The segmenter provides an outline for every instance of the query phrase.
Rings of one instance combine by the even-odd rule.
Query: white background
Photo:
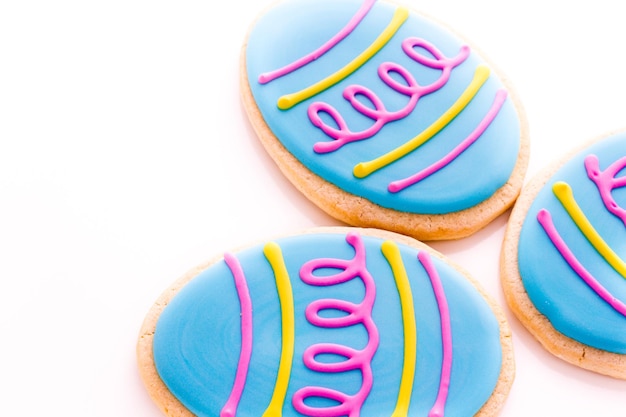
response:
[[[309,203],[286,181],[256,139],[238,97],[239,52],[249,24],[270,0],[221,1],[30,1],[0,2],[0,402],[3,416],[159,416],[136,371],[135,342],[144,316],[161,292],[192,266],[241,244],[307,228],[340,224]],[[531,130],[532,150],[528,178],[549,162],[576,145],[605,132],[626,127],[625,27],[619,2],[601,0],[573,2],[476,0],[472,1],[406,0],[407,4],[443,20],[478,46],[512,81],[525,106]],[[624,416],[626,383],[575,368],[546,353],[507,310],[514,335],[518,374],[502,416]],[[470,271],[494,297],[503,302],[498,279],[498,257],[508,213],[471,238],[432,245]]]

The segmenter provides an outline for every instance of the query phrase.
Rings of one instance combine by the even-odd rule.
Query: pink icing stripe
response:
[[[615,298],[607,289],[603,287],[591,273],[586,270],[569,248],[558,232],[552,220],[550,212],[542,208],[537,215],[537,219],[552,242],[563,258],[568,264],[592,290],[621,315],[626,316],[626,304]]]
[[[236,413],[246,381],[252,350],[252,339],[253,335],[252,318],[252,305],[246,279],[242,268],[236,257],[232,254],[226,253],[223,258],[230,269],[233,275],[241,309],[241,335],[242,337],[239,361],[236,372],[235,380],[229,397],[222,409],[220,413],[220,417],[234,417]]]
[[[361,7],[344,28],[342,29],[318,49],[279,69],[261,74],[258,79],[259,83],[265,84],[299,69],[304,66],[317,59],[330,50],[351,33],[367,14],[377,0],[365,0]]]
[[[626,210],[618,205],[612,195],[612,191],[616,188],[626,187],[626,177],[624,176],[618,178],[617,175],[626,168],[626,157],[621,158],[609,166],[605,171],[601,171],[599,167],[599,161],[597,155],[588,155],[584,161],[585,167],[589,178],[596,184],[602,200],[608,211],[619,218],[626,225]]]
[[[437,172],[449,164],[477,140],[481,137],[484,132],[491,124],[499,112],[507,97],[507,92],[502,89],[497,91],[493,104],[485,116],[473,132],[468,136],[448,154],[438,161],[419,172],[405,179],[391,182],[388,187],[389,192],[395,193],[419,182]]]
[[[355,248],[355,256],[352,260],[336,259],[315,259],[304,264],[300,271],[301,280],[309,285],[320,286],[332,286],[360,278],[365,286],[365,297],[359,304],[337,299],[323,299],[317,300],[308,305],[305,312],[308,321],[315,326],[330,329],[335,329],[362,324],[368,335],[368,343],[363,349],[359,350],[346,346],[332,343],[319,343],[308,347],[303,354],[303,360],[306,366],[313,371],[327,373],[338,373],[359,370],[362,376],[362,385],[358,392],[352,395],[324,387],[305,387],[297,390],[292,399],[293,406],[301,414],[318,417],[338,417],[342,416],[357,417],[373,386],[373,375],[371,363],[379,344],[379,333],[372,316],[373,307],[376,296],[375,282],[366,266],[365,248],[361,239],[357,234],[351,233],[346,236],[347,242]],[[327,407],[314,407],[306,404],[306,399],[311,397],[331,399],[339,404]],[[342,356],[345,360],[331,363],[318,361],[316,356],[328,354]],[[333,275],[315,275],[315,271],[324,268],[336,269],[341,271]],[[346,313],[338,317],[326,317],[319,313],[325,310],[334,310]]]
[[[447,300],[439,275],[429,255],[426,251],[420,251],[418,255],[419,260],[428,274],[435,296],[437,302],[440,316],[443,351],[442,366],[439,389],[435,403],[429,412],[428,417],[443,417],[448,394],[452,365],[452,338],[450,316]]]

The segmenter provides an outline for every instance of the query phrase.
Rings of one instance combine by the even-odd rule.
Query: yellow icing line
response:
[[[298,92],[285,95],[279,98],[277,105],[282,110],[287,110],[305,100],[314,96],[338,83],[353,73],[375,55],[393,36],[408,17],[409,13],[406,8],[401,7],[396,10],[392,19],[389,24],[372,44],[353,60],[335,73],[320,81]]]
[[[626,264],[610,247],[597,232],[585,215],[574,198],[572,189],[569,184],[562,182],[558,182],[553,185],[553,191],[555,195],[559,200],[576,225],[596,250],[622,277],[626,278]]]
[[[285,265],[281,249],[275,242],[268,242],[264,248],[264,253],[274,272],[281,307],[282,329],[282,345],[280,362],[273,395],[269,405],[263,414],[263,417],[274,417],[282,415],[282,410],[287,391],[291,371],[294,352],[295,327],[294,314],[294,305],[292,289],[288,272]]]
[[[391,241],[385,241],[382,245],[381,249],[392,270],[400,298],[404,331],[404,353],[403,368],[397,403],[391,417],[402,417],[407,416],[412,392],[415,373],[417,337],[415,315],[413,299],[408,277],[397,245]]]
[[[373,160],[366,162],[361,162],[354,167],[353,174],[358,178],[363,178],[403,157],[416,149],[429,140],[438,133],[458,115],[469,103],[476,95],[482,86],[490,76],[490,69],[485,65],[479,65],[476,69],[472,80],[468,86],[451,107],[447,110],[434,122],[423,131],[412,139],[393,150]]]

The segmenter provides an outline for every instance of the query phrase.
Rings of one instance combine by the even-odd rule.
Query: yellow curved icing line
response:
[[[364,64],[383,48],[386,43],[391,39],[408,17],[409,13],[406,8],[401,7],[396,10],[390,23],[370,46],[348,64],[333,74],[322,80],[298,92],[285,95],[279,98],[277,105],[282,110],[287,110],[303,101],[308,99],[340,82],[356,71],[360,67]]]
[[[589,221],[575,200],[572,189],[569,184],[562,182],[558,182],[553,185],[553,192],[574,222],[583,234],[596,250],[622,277],[626,278],[626,264],[609,246],[598,233]]]
[[[275,242],[268,242],[264,248],[264,254],[273,269],[281,308],[282,328],[282,344],[280,362],[273,395],[269,405],[265,411],[262,417],[274,417],[282,415],[282,410],[287,391],[293,361],[295,332],[294,307],[293,294],[290,279],[288,274],[280,247]]]
[[[354,167],[353,174],[358,178],[363,178],[405,156],[419,147],[429,140],[438,133],[458,115],[462,111],[466,108],[469,103],[476,95],[480,89],[489,77],[490,73],[490,69],[485,65],[479,65],[476,69],[472,80],[468,86],[451,107],[447,110],[434,122],[419,134],[395,149],[373,160],[366,162],[361,162]]]
[[[381,249],[392,270],[400,298],[404,331],[404,353],[403,368],[399,392],[396,406],[390,417],[402,417],[407,416],[412,392],[415,373],[416,361],[416,356],[417,336],[414,305],[412,293],[407,274],[397,245],[391,241],[385,241],[382,245]]]

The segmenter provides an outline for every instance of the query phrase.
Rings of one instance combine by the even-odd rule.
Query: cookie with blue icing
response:
[[[228,253],[189,272],[161,296],[145,319],[138,345],[139,370],[150,394],[165,414],[173,416],[245,417],[274,416],[410,416],[496,416],[506,398],[515,375],[510,330],[501,310],[464,271],[424,244],[402,235],[374,229],[342,228],[322,228],[263,242]]]
[[[331,215],[351,225],[382,228],[409,235],[421,240],[452,239],[467,236],[483,227],[512,205],[522,185],[528,158],[528,140],[526,121],[521,107],[506,79],[499,75],[477,50],[446,27],[400,5],[377,0],[286,0],[266,11],[252,26],[242,52],[242,97],[251,122],[264,146],[286,176],[312,201]]]
[[[626,132],[618,132],[596,139],[551,165],[533,179],[524,189],[513,210],[505,236],[502,254],[502,282],[507,301],[520,320],[548,351],[565,360],[583,368],[626,380]]]

